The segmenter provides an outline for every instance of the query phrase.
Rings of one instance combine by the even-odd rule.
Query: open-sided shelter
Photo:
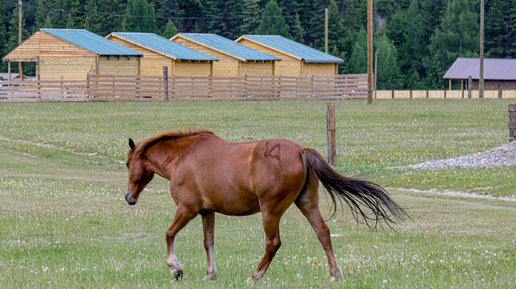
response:
[[[217,58],[172,41],[168,39],[152,33],[124,32],[114,32],[105,37],[110,40],[139,52],[143,54],[140,64],[140,75],[156,76],[163,75],[163,67],[167,66],[169,75],[186,76],[211,76],[213,69],[213,62],[218,60]]]
[[[274,75],[274,70],[275,62],[282,59],[259,51],[237,43],[224,37],[214,34],[192,33],[179,33],[171,38],[171,40],[194,49],[218,58],[220,60],[213,64],[213,76],[234,76],[257,75]]]
[[[135,75],[139,74],[139,62],[142,54],[84,29],[59,29],[41,28],[2,59],[9,62],[10,67],[11,62],[36,62],[36,78],[44,80],[56,80],[60,79],[73,80],[86,80],[88,73]]]
[[[507,59],[485,58],[484,61],[484,88],[487,90],[511,90],[516,89],[516,59]],[[479,82],[480,62],[479,58],[457,58],[456,60],[446,73],[443,78],[449,79],[450,89],[452,80],[461,80],[461,87],[464,87],[464,80],[467,84],[470,76],[472,80],[471,89],[475,90],[479,89]]]
[[[295,41],[289,39],[279,35],[243,35],[236,40],[236,42],[282,59],[282,61],[276,63],[274,75],[297,76],[328,75],[334,75],[338,74],[338,63],[345,62],[342,59],[320,51]]]

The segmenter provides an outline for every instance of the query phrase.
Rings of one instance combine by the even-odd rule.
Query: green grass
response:
[[[177,254],[185,269],[185,279],[174,283],[165,262],[164,232],[172,220],[175,207],[168,191],[167,181],[157,178],[149,185],[136,206],[127,206],[124,199],[127,177],[124,161],[128,137],[138,140],[166,129],[185,128],[208,128],[227,139],[235,141],[278,137],[290,139],[326,153],[325,116],[325,101],[211,102],[180,101],[167,103],[2,103],[0,109],[0,167],[0,288],[159,288],[168,287],[193,288],[247,288],[245,281],[254,270],[263,254],[264,241],[260,215],[233,217],[216,215],[215,254],[219,276],[216,281],[202,282],[206,267],[200,218],[196,218],[177,236]],[[390,192],[408,211],[412,218],[396,226],[397,232],[386,230],[372,231],[354,222],[345,208],[336,220],[328,221],[337,258],[344,272],[344,280],[337,284],[330,284],[325,253],[308,223],[295,207],[290,208],[281,221],[282,244],[260,288],[515,288],[516,202],[450,197],[394,190]],[[361,101],[337,101],[338,170],[343,174],[367,176],[385,186],[420,189],[454,190],[498,196],[512,196],[516,180],[515,168],[466,169],[408,171],[388,168],[488,150],[507,142],[507,100],[384,100],[368,105]],[[322,196],[323,215],[330,214],[327,197]],[[43,147],[35,143],[45,143],[59,148]],[[97,154],[77,154],[69,151]]]

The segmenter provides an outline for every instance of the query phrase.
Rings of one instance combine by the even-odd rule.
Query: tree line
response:
[[[23,0],[23,39],[27,38],[39,28],[83,28],[103,36],[115,31],[152,32],[168,38],[179,32],[215,33],[233,39],[245,34],[279,34],[320,50],[324,50],[324,8],[329,9],[329,53],[346,60],[339,67],[339,73],[365,73],[367,60],[366,11],[367,1],[360,0],[186,0]],[[479,57],[479,22],[480,0],[374,0],[374,48],[378,55],[378,89],[422,89],[445,88],[447,83],[441,78],[457,57]],[[485,45],[486,57],[501,58],[516,58],[516,0],[485,0]],[[18,34],[18,6],[15,0],[1,0],[0,11],[0,50],[4,56],[17,46]],[[6,63],[1,63],[0,70],[6,72]],[[29,65],[27,69],[29,73],[35,69]],[[13,64],[13,72],[18,67]]]

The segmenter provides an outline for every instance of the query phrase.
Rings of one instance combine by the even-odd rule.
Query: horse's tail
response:
[[[359,221],[358,215],[361,215],[367,225],[371,227],[369,222],[374,221],[376,227],[381,219],[385,220],[388,225],[402,219],[408,214],[391,198],[384,188],[379,185],[369,181],[340,175],[330,166],[319,152],[311,148],[303,148],[300,152],[304,165],[307,170],[307,178],[313,181],[320,180],[326,190],[330,195],[334,205],[332,214],[332,218],[335,215],[337,206],[336,199],[343,200],[348,204],[355,220]],[[361,206],[366,207],[372,211],[374,216],[369,215],[363,211]]]

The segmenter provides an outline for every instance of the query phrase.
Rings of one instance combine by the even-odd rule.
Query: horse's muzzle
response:
[[[131,191],[129,189],[127,193],[125,196],[125,198],[128,204],[131,205],[135,205],[137,202],[137,200],[133,199],[131,195]]]

